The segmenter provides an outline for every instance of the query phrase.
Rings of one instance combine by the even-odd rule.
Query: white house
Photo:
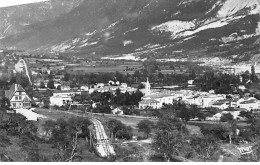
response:
[[[72,101],[71,97],[67,96],[51,96],[50,99],[50,105],[52,106],[56,106],[54,105],[60,106],[68,104],[70,104]]]
[[[148,107],[150,107],[154,109],[158,109],[162,107],[162,105],[159,101],[152,99],[146,99],[139,102],[139,109],[144,109]]]
[[[225,97],[226,96],[222,95],[208,94],[210,95],[202,96],[201,100],[202,98],[201,103],[202,105],[200,106],[205,107],[211,107],[213,103],[214,104],[216,101],[224,99]]]
[[[114,114],[123,115],[124,113],[122,112],[124,111],[118,108],[116,108],[112,110],[112,114]]]
[[[70,82],[63,82],[65,81],[61,82],[61,91],[69,91],[70,89]]]
[[[50,105],[53,106],[55,105],[60,106],[64,105],[69,104],[72,102],[72,97],[76,95],[77,94],[81,94],[81,92],[79,91],[54,91],[53,94],[54,95],[50,97]]]
[[[127,88],[127,84],[125,83],[121,83],[121,87],[126,88]]]
[[[30,108],[31,106],[31,99],[23,88],[20,84],[13,84],[10,88],[9,90],[5,90],[5,96],[8,100],[9,99],[11,106],[11,108]]]
[[[195,80],[188,80],[188,85],[192,85],[194,81]]]
[[[89,87],[87,86],[82,86],[81,85],[80,90],[84,91],[88,91],[89,89]]]
[[[212,104],[212,107],[218,108],[223,110],[230,107],[230,101],[226,99],[222,99],[224,100],[220,100]]]
[[[97,83],[96,88],[101,88],[105,86],[104,83]]]
[[[77,94],[79,94],[80,96],[81,92],[81,91],[72,90],[74,91],[70,90],[71,91],[59,91],[57,90],[53,92],[53,96],[58,97],[72,97],[76,95]]]
[[[191,96],[184,99],[185,102],[191,105],[192,104],[200,106],[202,105],[202,98],[200,96],[196,95],[197,96]]]
[[[242,108],[244,108],[248,110],[249,111],[254,109],[258,109],[259,107],[259,101],[255,99],[250,99],[252,100],[247,100],[239,103],[239,107]]]
[[[61,86],[61,83],[54,82],[54,87],[57,89],[58,86]]]

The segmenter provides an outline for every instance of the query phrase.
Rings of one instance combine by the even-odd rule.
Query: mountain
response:
[[[50,1],[30,4],[10,7],[2,8],[0,8],[0,38],[3,38],[10,35],[13,35],[19,32],[26,27],[35,23],[48,20],[53,19],[69,12],[74,8],[80,4],[83,0],[52,0]]]
[[[203,57],[214,56],[229,57],[235,55],[251,56],[255,54],[259,53],[260,19],[259,15],[260,11],[260,5],[259,0],[85,0],[76,7],[67,13],[46,21],[42,21],[29,25],[21,31],[14,35],[10,35],[0,40],[0,46],[15,49],[21,49],[42,52],[59,52],[81,54],[90,54],[95,53],[103,56],[112,55],[123,55],[146,56],[147,54],[158,58],[178,56],[187,57]]]

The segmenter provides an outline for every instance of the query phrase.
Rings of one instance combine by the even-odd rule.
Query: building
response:
[[[56,106],[54,105],[60,106],[68,104],[70,104],[72,101],[71,97],[67,96],[51,96],[50,99],[50,105],[52,106]]]
[[[80,95],[81,93],[81,91],[72,90],[68,91],[60,91],[56,90],[53,92],[53,96],[58,97],[72,97],[76,95],[76,94]]]
[[[119,108],[116,108],[112,110],[112,114],[121,115],[125,114],[122,112],[124,111]]]
[[[9,99],[11,107],[12,108],[30,108],[31,106],[31,100],[27,93],[26,92],[20,84],[13,84],[10,88],[9,90],[5,90],[5,97]]]
[[[55,91],[53,92],[53,96],[50,97],[50,105],[52,106],[56,106],[54,105],[60,106],[68,104],[71,104],[72,102],[72,97],[76,95],[77,94],[79,94],[80,96],[81,92],[82,91],[74,91],[70,90],[72,91]]]
[[[151,88],[150,90],[151,87],[148,79],[147,77],[147,81],[145,85],[145,91],[144,95],[149,95],[151,92]]]
[[[61,91],[69,91],[70,89],[70,82],[66,82],[64,81],[62,82],[61,83]]]
[[[223,100],[219,100],[212,104],[212,107],[218,108],[223,110],[229,108],[230,106],[230,100],[228,99],[221,99]]]
[[[255,99],[249,99],[251,100],[246,100],[239,103],[239,107],[242,108],[246,109],[248,111],[255,109],[258,109],[259,107],[259,101]]]
[[[152,99],[146,99],[139,102],[139,109],[144,109],[150,107],[154,109],[158,109],[162,107],[162,105],[159,101]]]

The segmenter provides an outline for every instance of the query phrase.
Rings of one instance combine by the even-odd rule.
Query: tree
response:
[[[180,156],[189,157],[192,153],[193,152],[188,142],[189,141],[188,136],[177,131],[178,132],[171,130],[173,131],[158,131],[156,134],[155,140],[154,141],[153,146],[156,152],[157,153],[162,154],[165,159],[165,161],[170,161],[173,155]]]
[[[10,102],[8,98],[4,97],[3,97],[1,101],[1,107],[6,108],[4,109],[9,109],[10,106]]]
[[[27,120],[26,122],[26,117],[22,116],[24,115],[18,114],[12,114],[9,116],[8,123],[5,123],[5,126],[4,126],[8,133],[9,134],[13,136],[19,135],[23,133],[24,131],[24,127],[25,129],[28,122]]]
[[[250,78],[252,82],[256,82],[258,78],[257,77],[255,72],[255,68],[253,64],[251,67],[251,74]]]
[[[225,113],[224,115],[223,113],[220,119],[221,122],[227,122],[233,120],[234,120],[233,117],[233,115],[229,113]]]
[[[164,78],[164,75],[160,72],[159,71],[157,76],[159,80],[159,82],[163,82]]]
[[[247,111],[241,111],[239,115],[241,117],[242,117],[246,118],[249,123],[251,121],[253,117],[251,112]]]
[[[202,137],[200,137],[194,136],[196,137],[191,137],[191,144],[192,148],[198,157],[204,159],[202,160],[206,161],[212,157],[215,152],[219,150],[219,143],[217,139],[212,135],[206,135]]]
[[[140,89],[144,89],[145,87],[146,86],[142,83],[140,83],[137,88]]]
[[[57,154],[54,155],[54,159],[57,161],[70,161],[68,162],[74,161],[78,161],[82,159],[81,152],[79,148],[78,147],[78,138],[81,136],[85,137],[89,134],[88,130],[88,126],[92,123],[88,120],[84,118],[76,117],[78,118],[73,117],[75,118],[70,118],[67,122],[63,119],[58,119],[55,124],[55,126],[51,125],[50,128],[53,129],[52,132],[52,136],[50,140],[54,145],[53,147],[57,148],[58,150]]]
[[[191,74],[190,72],[190,77],[193,81],[196,77],[196,73],[195,69],[192,69]]]
[[[5,148],[10,145],[11,145],[11,142],[9,138],[6,130],[2,129],[0,129],[0,147]]]
[[[236,135],[236,133],[237,125],[235,120],[229,120],[227,124],[228,125],[224,125],[225,131],[223,134],[224,136],[228,136],[229,142],[231,145],[232,143],[232,136],[235,135]]]
[[[123,124],[122,127],[122,129],[117,132],[116,137],[120,139],[124,139],[129,140],[132,138],[133,134],[133,130],[131,126],[127,126]]]
[[[146,138],[148,138],[150,133],[151,133],[152,130],[154,126],[154,123],[152,121],[148,120],[144,120],[140,121],[137,125],[138,131],[140,132],[144,132],[146,134]]]
[[[51,89],[54,89],[55,88],[53,79],[49,79],[48,84],[47,82],[47,87]]]
[[[121,93],[121,90],[118,88],[115,93],[114,102],[114,104],[119,105],[125,105],[126,99],[126,98],[125,94]]]
[[[45,86],[44,82],[41,82],[40,84],[40,88],[45,88]]]
[[[66,73],[65,72],[64,78],[63,78],[65,82],[66,80],[66,82],[70,80],[70,74]]]
[[[253,134],[253,138],[255,139],[259,138],[260,134],[260,116],[259,114],[254,116],[253,116],[251,120],[249,121],[250,125],[250,130],[251,130]]]
[[[29,132],[25,132],[27,133],[23,133],[20,137],[19,145],[26,154],[25,161],[36,162],[40,161],[41,158],[40,157],[39,148],[37,144],[36,137]]]
[[[194,117],[193,114],[193,110],[192,110],[189,108],[183,103],[179,103],[177,108],[178,108],[176,113],[177,117],[178,117],[187,122],[188,121],[192,118]]]
[[[135,82],[136,84],[138,82],[141,76],[141,75],[140,71],[136,70],[133,75]]]
[[[16,78],[16,83],[19,84],[24,88],[29,85],[30,85],[29,78],[25,75],[24,75],[21,73],[17,73]]]
[[[133,133],[131,132],[133,131],[131,127],[124,125],[121,121],[114,119],[110,119],[112,120],[109,120],[107,124],[110,132],[110,136],[112,140],[113,139],[117,137],[117,138],[124,139],[131,139]]]
[[[109,105],[107,104],[97,104],[97,106],[94,110],[95,113],[103,113],[110,114],[111,113],[111,109]]]

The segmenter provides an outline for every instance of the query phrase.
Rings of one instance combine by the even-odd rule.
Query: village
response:
[[[251,91],[248,87],[248,83],[255,82],[257,76],[238,75],[230,75],[225,72],[221,73],[217,72],[221,76],[230,76],[233,82],[229,82],[220,88],[218,86],[210,85],[211,81],[206,79],[207,83],[202,86],[198,82],[205,78],[206,73],[198,74],[193,70],[189,73],[185,73],[185,66],[179,64],[182,68],[182,73],[178,70],[171,70],[178,72],[173,74],[169,75],[169,71],[164,70],[145,76],[145,70],[151,71],[152,66],[146,65],[149,61],[142,63],[146,66],[135,66],[135,70],[127,73],[112,70],[86,73],[81,71],[71,72],[71,66],[78,67],[82,64],[67,62],[65,60],[41,58],[37,59],[20,57],[16,55],[9,55],[10,58],[2,58],[2,67],[7,71],[2,73],[1,77],[6,78],[7,82],[2,79],[2,93],[1,97],[2,101],[2,107],[7,107],[7,113],[17,113],[23,115],[30,121],[41,122],[50,117],[48,113],[62,112],[76,115],[77,116],[94,115],[102,121],[106,118],[115,119],[121,121],[125,124],[130,126],[135,130],[138,124],[142,120],[147,120],[156,121],[161,118],[157,114],[166,115],[170,112],[181,121],[185,121],[196,125],[206,123],[225,122],[229,120],[238,122],[239,127],[243,128],[248,119],[244,114],[258,114],[260,107],[260,101],[257,97],[258,93]],[[116,154],[103,127],[97,125],[107,124],[103,122],[98,124],[99,121],[93,119],[96,129],[102,132],[95,136],[107,141],[100,143],[110,150],[104,150],[104,146],[100,148],[96,148],[100,154],[104,157],[110,154]],[[102,62],[101,69],[104,64],[118,63],[115,66],[123,64],[126,70],[132,67],[137,62],[118,62],[108,61]],[[133,142],[140,137],[139,133],[135,131],[121,136]],[[164,84],[164,80],[170,76],[175,83],[168,84]],[[141,137],[148,141],[143,144],[149,144],[153,141],[151,137],[147,138]],[[95,68],[97,68],[100,63],[95,62]],[[40,136],[47,136],[42,131]],[[160,66],[158,67],[167,68],[165,65]],[[150,65],[155,65],[153,60]],[[9,88],[5,84],[10,84]]]

